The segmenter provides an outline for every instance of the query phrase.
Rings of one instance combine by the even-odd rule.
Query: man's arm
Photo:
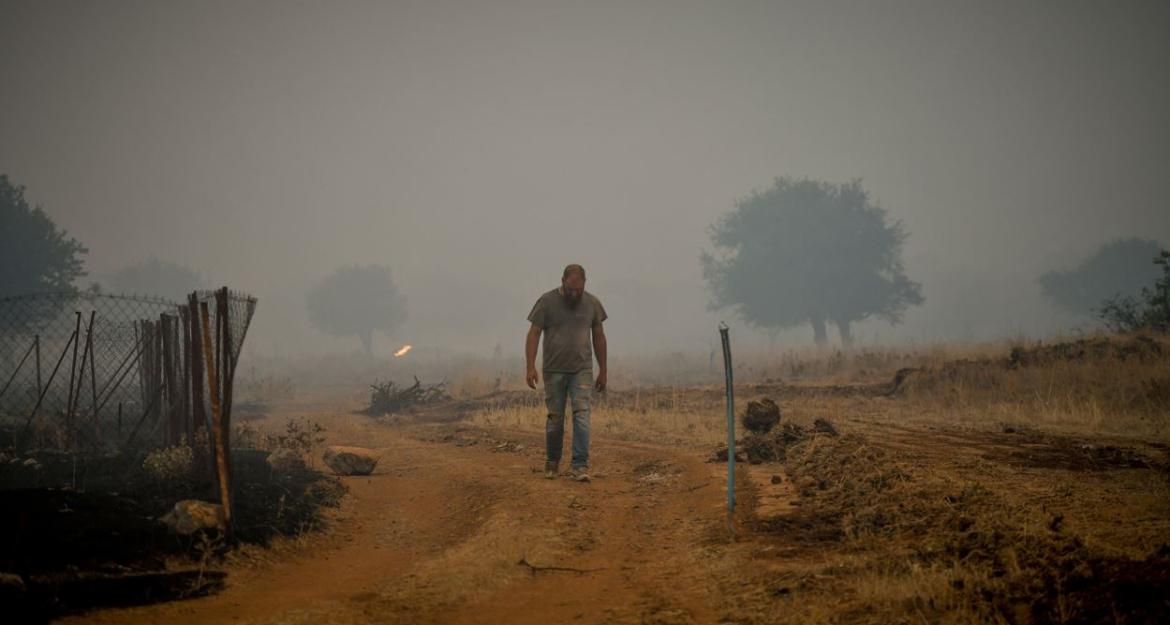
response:
[[[604,391],[607,383],[607,342],[601,322],[593,325],[592,332],[593,347],[599,366],[599,372],[596,379],[596,391]]]
[[[526,380],[529,387],[536,390],[536,385],[539,380],[535,366],[535,362],[539,340],[542,331],[541,327],[533,323],[530,328],[527,334],[525,346],[526,368]]]

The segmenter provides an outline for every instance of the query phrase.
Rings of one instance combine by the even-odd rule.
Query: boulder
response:
[[[222,532],[225,528],[224,516],[222,506],[198,500],[183,500],[176,503],[171,511],[162,517],[160,521],[169,527],[173,532],[183,535],[191,535],[201,531],[218,530]]]
[[[0,572],[0,605],[4,606],[4,612],[7,622],[27,622],[41,622],[30,619],[26,613],[30,607],[30,597],[23,579],[14,573]]]
[[[292,473],[307,469],[306,464],[302,454],[293,450],[281,447],[267,456],[266,461],[273,470],[280,473]]]
[[[378,455],[373,450],[356,447],[331,446],[326,449],[323,458],[324,462],[338,475],[348,476],[353,475],[368,475],[372,473],[378,461]]]
[[[749,401],[743,419],[743,424],[749,431],[763,433],[770,431],[774,426],[780,422],[781,416],[780,409],[774,401],[768,398],[757,400]]]
[[[7,596],[25,592],[26,586],[21,576],[13,573],[4,572],[0,572],[0,596]]]

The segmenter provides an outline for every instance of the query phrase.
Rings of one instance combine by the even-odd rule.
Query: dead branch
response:
[[[540,566],[529,563],[524,555],[516,565],[527,567],[534,577],[539,572],[572,572],[580,574],[586,574],[605,570],[604,568],[588,569],[582,569],[571,567],[549,566]]]
[[[408,387],[399,387],[391,381],[373,384],[370,404],[365,413],[375,416],[397,412],[413,406],[431,404],[445,401],[450,398],[446,390],[445,385],[441,383],[424,387],[417,377],[414,377],[414,384]]]

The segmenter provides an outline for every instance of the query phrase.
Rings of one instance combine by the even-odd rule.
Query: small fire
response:
[[[402,346],[399,350],[394,353],[394,357],[399,357],[403,356],[408,353],[412,349],[412,345],[407,344]]]

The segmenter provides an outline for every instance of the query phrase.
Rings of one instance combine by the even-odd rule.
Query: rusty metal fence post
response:
[[[227,438],[220,400],[215,358],[212,342],[209,310],[206,302],[200,302],[200,314],[204,359],[208,363],[207,376],[209,399],[212,415],[212,434],[214,442],[215,465],[226,530],[230,536],[232,524],[232,506],[230,480],[230,450],[227,446]]]

